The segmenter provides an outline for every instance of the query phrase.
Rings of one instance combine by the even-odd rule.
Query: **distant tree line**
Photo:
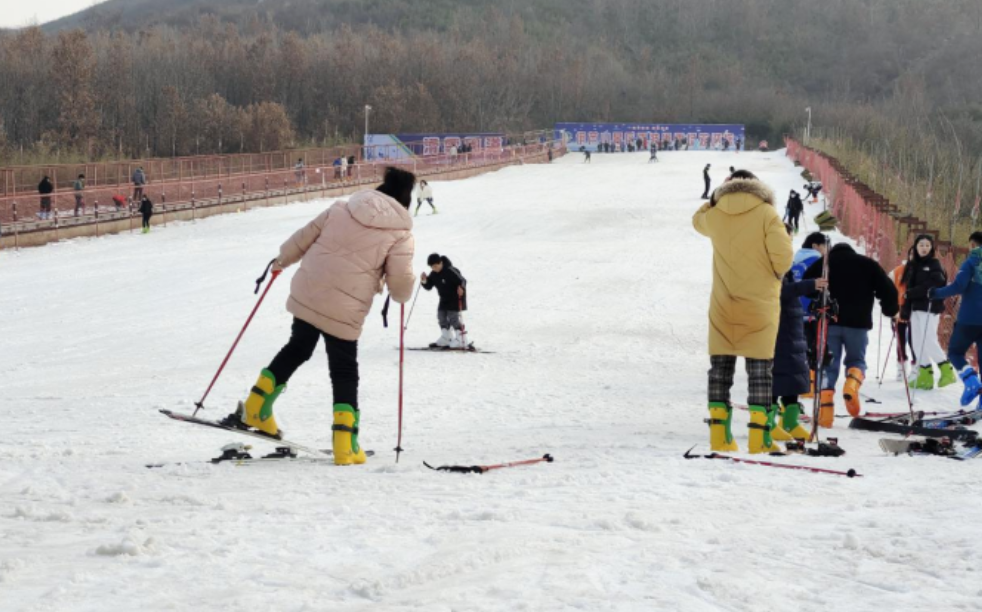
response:
[[[21,151],[103,157],[249,152],[361,139],[364,104],[372,104],[371,131],[524,130],[547,127],[557,121],[640,121],[745,123],[750,137],[774,141],[804,123],[804,106],[813,107],[816,126],[847,126],[853,139],[871,135],[869,117],[880,123],[875,133],[906,129],[912,108],[901,98],[917,94],[920,130],[940,139],[938,129],[956,130],[967,157],[982,144],[982,79],[977,78],[977,58],[982,56],[982,2],[975,0],[536,0],[490,3],[477,0],[189,0],[179,3],[112,1],[48,28],[0,32],[0,155],[8,161]]]

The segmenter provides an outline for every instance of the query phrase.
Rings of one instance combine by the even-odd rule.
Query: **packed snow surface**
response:
[[[470,306],[466,322],[477,345],[495,354],[406,353],[404,453],[397,465],[398,306],[383,329],[377,299],[360,344],[363,444],[378,454],[361,468],[304,463],[241,466],[207,464],[225,442],[248,441],[258,453],[273,450],[266,442],[168,420],[158,410],[192,411],[256,300],[253,282],[289,235],[331,203],[321,200],[153,228],[151,235],[123,234],[0,253],[0,375],[3,405],[0,444],[0,610],[260,610],[309,611],[632,610],[735,611],[980,610],[982,461],[962,463],[939,458],[885,456],[876,445],[881,434],[849,431],[841,418],[832,432],[849,453],[843,458],[786,457],[774,461],[861,472],[857,479],[681,457],[694,443],[708,453],[705,401],[711,247],[691,226],[707,162],[717,185],[730,165],[752,170],[776,190],[781,211],[789,191],[805,181],[782,153],[664,153],[659,164],[647,164],[647,154],[569,155],[553,164],[513,167],[464,181],[432,183],[440,213],[416,218],[417,273],[431,251],[448,255],[469,279]],[[291,317],[285,310],[291,268],[275,284],[210,397],[203,416],[219,418],[235,406],[288,337]],[[289,439],[316,446],[330,447],[331,390],[322,346],[277,402],[277,416]],[[870,409],[903,410],[907,400],[890,363],[882,388],[876,382],[876,346],[887,356],[890,327],[871,332],[867,394],[881,401]],[[424,346],[438,337],[435,293],[421,292],[408,325],[407,346]],[[548,452],[557,461],[474,476],[431,472],[421,463],[474,465],[534,458]],[[919,409],[953,409],[961,389],[959,385],[916,395]],[[746,450],[746,413],[736,412],[734,432]],[[733,399],[744,402],[746,383],[741,364]]]

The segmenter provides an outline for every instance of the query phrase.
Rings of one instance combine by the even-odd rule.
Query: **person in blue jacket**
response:
[[[807,269],[815,262],[827,254],[828,246],[828,239],[822,232],[813,232],[806,237],[802,244],[802,248],[795,253],[791,270],[793,281],[797,282],[802,280]],[[799,298],[801,305],[801,318],[804,330],[805,339],[807,343],[810,375],[810,379],[814,381],[814,373],[816,361],[817,323],[809,314],[811,301],[810,294],[801,293]],[[808,393],[801,393],[805,397],[811,397],[813,390],[809,387]]]
[[[965,406],[971,403],[982,391],[982,383],[977,372],[967,363],[966,354],[974,343],[977,347],[982,341],[982,231],[972,232],[969,240],[970,252],[969,257],[961,266],[953,282],[945,287],[930,289],[927,294],[929,299],[943,299],[959,295],[963,296],[958,314],[956,324],[949,342],[947,357],[958,372],[965,388],[961,398],[961,404]]]
[[[810,391],[812,385],[809,362],[809,345],[801,322],[804,315],[802,304],[803,299],[828,286],[828,280],[820,278],[809,280],[800,280],[803,270],[796,275],[794,267],[782,278],[780,302],[780,320],[773,364],[772,408],[768,415],[772,418],[780,410],[782,423],[777,427],[772,421],[772,439],[778,441],[807,440],[811,433],[799,424],[799,415],[803,411],[798,397]],[[824,236],[818,233],[823,251],[825,246]],[[789,235],[793,234],[792,225],[785,223]]]

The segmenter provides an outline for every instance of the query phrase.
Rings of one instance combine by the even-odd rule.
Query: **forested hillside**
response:
[[[975,68],[982,57],[982,1],[973,0],[458,0],[113,0],[39,29],[0,33],[0,145],[8,152],[22,148],[82,150],[93,155],[164,155],[262,149],[361,136],[364,104],[374,105],[373,131],[522,129],[547,126],[558,120],[603,120],[743,122],[754,137],[774,138],[804,121],[804,106],[812,106],[818,126],[835,116],[840,123],[867,123],[867,114],[913,113],[927,125],[943,116],[971,147],[977,143],[982,83]]]

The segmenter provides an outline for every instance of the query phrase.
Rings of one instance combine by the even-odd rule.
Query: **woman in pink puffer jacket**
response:
[[[273,417],[273,404],[296,369],[311,357],[321,336],[325,339],[334,400],[334,456],[336,464],[365,463],[365,454],[358,442],[359,423],[357,342],[374,297],[386,284],[395,302],[405,303],[411,296],[415,280],[412,268],[414,245],[409,207],[416,178],[412,173],[389,167],[386,171],[383,184],[373,191],[358,192],[347,201],[338,201],[282,244],[273,269],[284,269],[300,260],[300,268],[293,277],[287,309],[294,317],[290,339],[260,376],[248,397],[236,413],[226,418],[226,423],[253,429],[276,438],[283,437]]]

